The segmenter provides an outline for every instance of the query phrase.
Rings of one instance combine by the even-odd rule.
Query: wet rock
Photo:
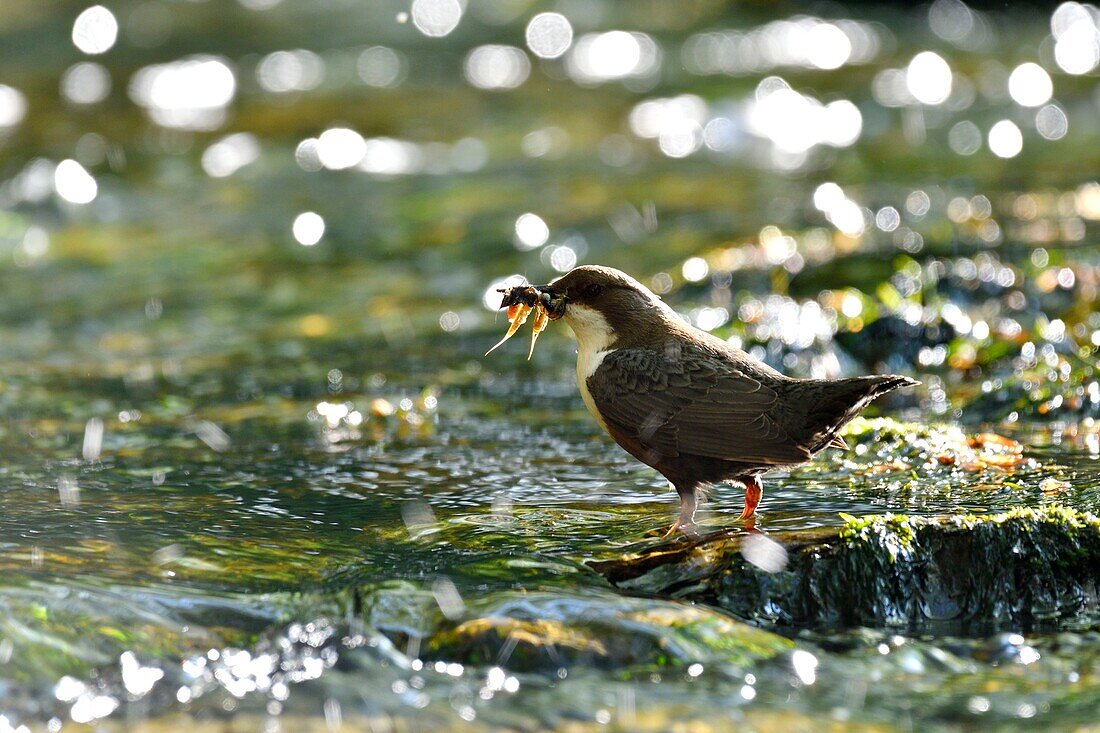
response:
[[[750,535],[717,535],[691,543],[682,543],[592,566],[619,588],[715,604],[742,618],[771,625],[827,629],[862,626],[897,629],[920,633],[985,634],[998,629],[1026,630],[1100,628],[1100,521],[1093,515],[1059,507],[1022,509],[991,516],[959,515],[929,518],[890,515],[853,518],[838,530],[782,533],[770,536],[787,554],[784,569],[761,569],[748,549]]]
[[[516,672],[548,672],[582,666],[604,669],[640,670],[717,664],[728,670],[741,669],[794,648],[788,639],[734,620],[718,611],[683,603],[599,593],[577,595],[543,592],[529,593],[505,592],[474,602],[460,614],[447,615],[426,600],[432,596],[409,589],[404,594],[393,588],[369,595],[366,618],[403,647],[416,649],[423,660],[501,666]]]
[[[852,469],[855,473],[874,474],[919,469],[924,476],[940,477],[960,472],[970,474],[990,469],[995,473],[1008,474],[1019,468],[1034,468],[1039,464],[1025,455],[1023,447],[1019,442],[994,433],[985,432],[969,434],[954,425],[927,425],[900,421],[889,418],[857,418],[845,427],[843,435],[853,450],[826,454],[822,466],[827,466],[830,459]]]

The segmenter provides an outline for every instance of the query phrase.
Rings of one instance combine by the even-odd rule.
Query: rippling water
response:
[[[940,448],[835,455],[767,479],[758,530],[807,532],[842,526],[842,515],[984,513],[1057,503],[1097,512],[1100,184],[1099,12],[1087,4],[979,11],[952,0],[904,11],[872,4],[825,8],[430,0],[334,6],[302,0],[240,0],[235,4],[148,2],[65,8],[14,1],[0,31],[0,730],[12,728],[237,729],[573,728],[946,729],[1032,725],[1058,731],[1100,720],[1100,630],[1087,614],[1053,632],[955,637],[878,629],[774,630],[745,626],[716,608],[616,591],[587,564],[653,549],[677,507],[665,483],[602,437],[576,395],[567,329],[552,326],[529,363],[516,343],[481,358],[505,327],[490,294],[512,272],[540,282],[585,261],[627,268],[693,321],[795,375],[834,376],[882,369],[918,374],[925,386],[876,407],[900,419],[935,424],[935,433],[997,431],[1022,442],[1025,460],[1010,467],[929,462]],[[716,486],[699,517],[704,531],[735,526],[741,490]],[[512,640],[486,659],[494,633]]]

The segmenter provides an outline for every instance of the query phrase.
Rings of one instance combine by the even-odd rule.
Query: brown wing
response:
[[[765,465],[799,463],[811,457],[808,450],[795,444],[772,416],[778,397],[773,389],[721,357],[689,345],[672,355],[645,349],[620,349],[608,354],[586,384],[604,420],[618,430],[637,438],[648,448],[670,457],[687,454]]]

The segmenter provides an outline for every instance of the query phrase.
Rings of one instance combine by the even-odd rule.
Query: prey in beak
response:
[[[550,320],[560,319],[565,314],[566,302],[564,295],[556,293],[547,285],[541,286],[522,285],[497,290],[502,293],[501,308],[506,308],[510,326],[504,337],[486,352],[486,356],[512,337],[527,320],[531,313],[535,314],[528,358],[530,360],[538,336],[545,328]]]

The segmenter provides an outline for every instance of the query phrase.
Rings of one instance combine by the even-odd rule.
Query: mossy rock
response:
[[[702,663],[744,669],[794,647],[788,639],[741,622],[717,610],[657,599],[631,598],[603,592],[581,594],[502,592],[472,602],[462,615],[449,619],[438,613],[415,613],[421,631],[413,632],[405,612],[392,624],[380,616],[402,605],[393,601],[391,592],[372,596],[381,604],[364,615],[395,640],[399,647],[409,647],[409,633],[420,637],[414,644],[425,661],[457,661],[464,664],[501,666],[517,672],[552,671],[580,666],[635,672]],[[409,605],[424,609],[422,592],[409,595]]]
[[[781,533],[769,537],[786,550],[786,566],[769,573],[746,558],[745,546],[760,535],[718,535],[592,566],[619,588],[715,604],[742,618],[775,626],[829,628],[862,626],[903,630],[913,633],[985,634],[995,630],[1100,629],[1100,521],[1093,515],[1057,506],[985,516],[961,515],[925,518],[891,515],[851,518],[839,530]]]

